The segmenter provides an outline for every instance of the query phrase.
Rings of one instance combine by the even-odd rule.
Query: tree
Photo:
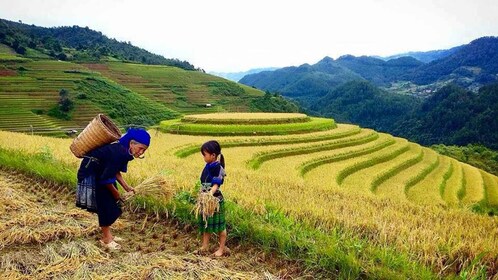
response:
[[[73,109],[74,105],[73,100],[72,102],[69,98],[69,92],[65,89],[61,89],[61,90],[59,93],[60,96],[59,105],[61,111],[66,113]]]

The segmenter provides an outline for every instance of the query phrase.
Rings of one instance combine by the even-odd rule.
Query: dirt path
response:
[[[173,221],[168,219],[159,220],[140,213],[136,214],[126,212],[113,227],[115,235],[124,238],[120,252],[108,251],[99,246],[100,233],[95,215],[74,207],[73,196],[65,190],[49,184],[36,181],[19,174],[0,170],[0,279],[176,279],[282,279],[311,278],[310,274],[305,276],[297,264],[287,261],[250,246],[229,243],[233,253],[229,257],[215,258],[197,255],[193,253],[200,245],[200,240],[195,230],[189,227],[182,228]]]

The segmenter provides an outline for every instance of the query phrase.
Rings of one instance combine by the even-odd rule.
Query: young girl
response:
[[[205,252],[208,250],[210,235],[213,233],[218,233],[219,237],[219,247],[217,251],[213,253],[213,256],[218,257],[222,256],[228,248],[225,247],[225,244],[227,235],[225,219],[224,200],[220,188],[223,183],[226,174],[224,168],[225,166],[224,157],[221,153],[221,149],[220,144],[216,141],[212,140],[205,143],[201,146],[201,152],[206,163],[200,177],[201,183],[201,192],[210,192],[214,197],[218,198],[220,204],[219,211],[215,213],[212,217],[208,218],[207,225],[202,221],[202,217],[199,217],[199,227],[202,234],[202,247],[200,248],[200,252]],[[219,156],[219,161],[217,160]]]

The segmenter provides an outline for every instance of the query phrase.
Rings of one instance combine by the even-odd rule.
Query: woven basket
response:
[[[121,133],[118,127],[106,116],[102,114],[98,114],[85,128],[73,141],[70,147],[71,152],[78,158],[82,158],[85,154],[94,149],[117,140],[121,137]]]

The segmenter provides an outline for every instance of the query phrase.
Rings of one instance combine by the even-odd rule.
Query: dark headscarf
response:
[[[127,133],[122,136],[119,140],[119,144],[120,143],[127,148],[129,147],[130,140],[134,140],[144,145],[149,146],[150,144],[150,140],[151,138],[148,132],[143,129],[131,128],[127,131]]]

